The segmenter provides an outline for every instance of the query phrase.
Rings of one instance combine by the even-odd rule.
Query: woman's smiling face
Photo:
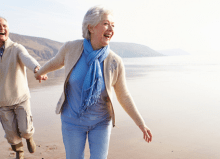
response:
[[[109,44],[110,41],[114,34],[114,23],[113,16],[109,14],[108,15],[104,14],[101,21],[94,27],[90,27],[89,25],[89,30],[91,34],[91,43],[94,50],[100,49],[101,48]]]

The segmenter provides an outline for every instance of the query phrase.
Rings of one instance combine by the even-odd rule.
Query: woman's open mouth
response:
[[[0,35],[5,35],[5,33],[0,33]]]
[[[107,38],[110,39],[112,35],[108,34],[106,34],[103,36]]]

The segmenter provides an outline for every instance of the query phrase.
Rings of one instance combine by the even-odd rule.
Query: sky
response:
[[[181,49],[191,54],[200,55],[200,54],[205,55],[220,54],[220,0],[107,0],[26,0],[8,0],[1,3],[0,16],[4,17],[8,20],[10,32],[25,35],[45,38],[61,42],[65,42],[82,38],[82,24],[83,18],[88,9],[96,5],[102,5],[106,6],[114,11],[115,25],[115,34],[111,41],[118,42],[127,42],[141,44],[145,45],[155,50]]]

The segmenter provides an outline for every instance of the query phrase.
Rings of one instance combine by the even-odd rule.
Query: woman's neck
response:
[[[99,46],[96,42],[96,41],[91,39],[90,41],[92,46],[93,50],[98,50],[102,48],[102,47]]]

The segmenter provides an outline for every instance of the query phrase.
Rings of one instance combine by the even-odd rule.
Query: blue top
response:
[[[79,125],[91,126],[96,124],[104,120],[110,120],[110,116],[107,104],[106,105],[107,92],[105,87],[105,83],[103,78],[100,100],[99,98],[98,102],[94,105],[93,105],[87,109],[81,114],[80,113],[82,108],[81,107],[81,96],[83,84],[86,74],[89,68],[89,67],[86,62],[86,55],[83,50],[83,52],[79,60],[72,71],[69,80],[67,84],[66,90],[67,100],[65,100],[65,102],[63,106],[61,117],[62,120],[69,121],[74,124]],[[101,64],[100,63],[103,76],[104,78],[103,69],[103,61]]]
[[[0,49],[0,54],[1,58],[2,58],[5,47],[3,44],[2,47]]]

